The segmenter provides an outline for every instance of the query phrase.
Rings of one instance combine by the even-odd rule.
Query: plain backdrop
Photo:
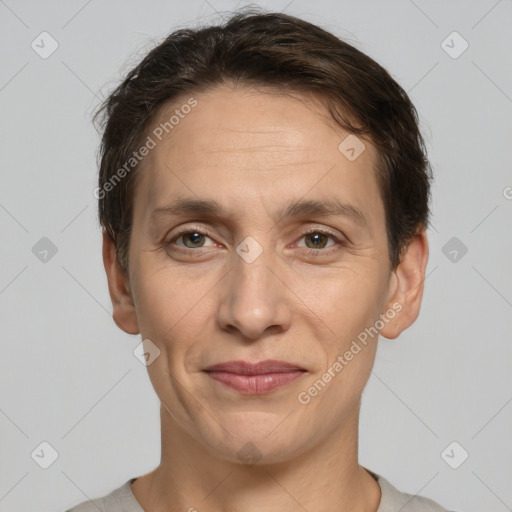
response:
[[[100,497],[131,478],[152,470],[160,461],[159,405],[144,367],[133,353],[141,338],[125,334],[114,325],[101,256],[101,237],[96,218],[96,154],[99,138],[90,120],[95,107],[141,57],[173,29],[219,21],[243,3],[216,0],[160,1],[0,1],[0,130],[1,152],[0,217],[1,229],[0,300],[1,330],[0,375],[0,512],[62,511],[90,497]],[[431,252],[420,319],[395,341],[380,340],[374,372],[364,393],[361,417],[360,461],[403,491],[430,497],[449,509],[468,512],[512,510],[512,345],[511,341],[512,295],[512,193],[511,154],[512,132],[511,1],[378,1],[278,0],[252,4],[298,16],[332,31],[382,63],[409,93],[419,112],[435,175],[432,225],[429,234]]]

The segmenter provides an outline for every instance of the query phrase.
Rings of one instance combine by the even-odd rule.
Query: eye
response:
[[[318,229],[313,229],[303,234],[301,239],[305,239],[305,243],[306,253],[316,256],[329,254],[339,249],[339,246],[341,246],[345,243],[331,232]],[[327,245],[329,237],[334,242],[329,246]],[[297,245],[300,247],[305,247],[303,246]]]
[[[321,249],[325,248],[328,241],[329,235],[323,232],[317,231],[313,231],[315,232],[310,232],[304,235],[306,242],[306,246],[310,248]],[[311,245],[308,245],[308,242],[311,242]]]
[[[178,241],[182,238],[183,244],[176,244],[176,247],[181,248],[185,250],[190,249],[201,249],[208,246],[204,245],[206,239],[211,239],[206,232],[201,229],[189,228],[180,232],[170,240],[166,245],[172,246],[174,242]],[[213,242],[212,246],[216,245]]]
[[[302,249],[306,254],[314,256],[324,256],[337,251],[340,247],[344,245],[344,240],[339,238],[333,233],[320,229],[311,229],[303,234],[301,238],[305,240],[305,245],[296,245]],[[218,246],[203,228],[189,227],[174,235],[165,245],[170,248],[190,253],[201,252],[197,250]],[[210,240],[210,244],[205,246],[206,240]],[[327,245],[331,239],[331,245]]]

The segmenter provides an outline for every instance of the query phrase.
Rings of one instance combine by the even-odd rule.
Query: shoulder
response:
[[[381,502],[376,512],[396,512],[400,509],[400,512],[450,512],[444,508],[434,501],[430,499],[416,495],[407,494],[402,492],[397,489],[383,477],[371,472],[377,480],[381,489]]]
[[[395,488],[391,483],[381,476],[367,469],[367,470],[377,481],[381,489],[381,500],[377,512],[450,512],[429,498],[404,493]],[[84,502],[65,512],[145,512],[135,499],[131,491],[131,483],[137,478],[132,478],[126,482],[120,487],[105,496]]]
[[[124,483],[122,486],[114,490],[110,493],[104,496],[78,504],[78,505],[66,511],[67,512],[144,512],[142,508],[134,498],[130,486],[135,479],[134,477]]]

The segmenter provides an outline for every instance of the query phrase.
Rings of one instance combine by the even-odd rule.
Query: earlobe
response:
[[[393,273],[390,290],[392,290],[391,296],[386,306],[387,311],[394,310],[397,314],[381,329],[380,334],[389,339],[395,339],[403,331],[413,324],[419,314],[423,293],[426,268],[428,260],[428,243],[426,230],[421,230],[410,242],[399,264]]]
[[[117,326],[125,332],[129,334],[139,334],[140,330],[138,325],[134,303],[129,284],[129,279],[122,271],[117,260],[115,243],[105,230],[103,230],[103,249],[102,249],[104,268],[107,276],[109,292],[113,308],[113,319]]]

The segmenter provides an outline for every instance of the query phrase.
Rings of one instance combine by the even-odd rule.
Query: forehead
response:
[[[330,155],[339,156],[338,145],[344,134],[318,99],[311,95],[306,96],[290,92],[279,92],[274,89],[223,85],[193,96],[198,105],[188,114],[178,120],[168,137],[164,137],[159,151],[154,152],[153,156],[164,156],[165,150],[172,150],[174,156],[189,161],[208,159],[214,165],[220,158],[223,164],[240,161],[241,154],[254,156],[253,168],[262,171],[267,167],[258,167],[257,163],[279,157],[276,164],[299,164],[307,165],[309,160],[323,160],[323,150],[330,144]],[[160,112],[155,125],[163,125],[174,112],[181,110],[189,100],[184,96]],[[250,168],[249,156],[245,162],[245,167]],[[190,153],[190,148],[201,151]],[[187,146],[182,144],[186,138]]]
[[[192,109],[182,107],[190,103],[190,97],[184,96],[162,110],[149,131],[155,142],[155,147],[143,163],[135,194],[135,210],[144,215],[180,196],[213,199],[248,212],[259,201],[265,204],[282,202],[285,198],[296,199],[303,196],[309,199],[336,199],[350,202],[370,215],[378,216],[383,214],[375,173],[377,154],[373,145],[366,141],[355,148],[358,152],[364,147],[362,153],[354,160],[340,150],[349,134],[336,124],[323,105],[312,97],[278,94],[274,91],[242,87],[221,86],[209,91],[191,95],[196,103]],[[160,141],[153,133],[159,134],[158,127],[166,127]]]

